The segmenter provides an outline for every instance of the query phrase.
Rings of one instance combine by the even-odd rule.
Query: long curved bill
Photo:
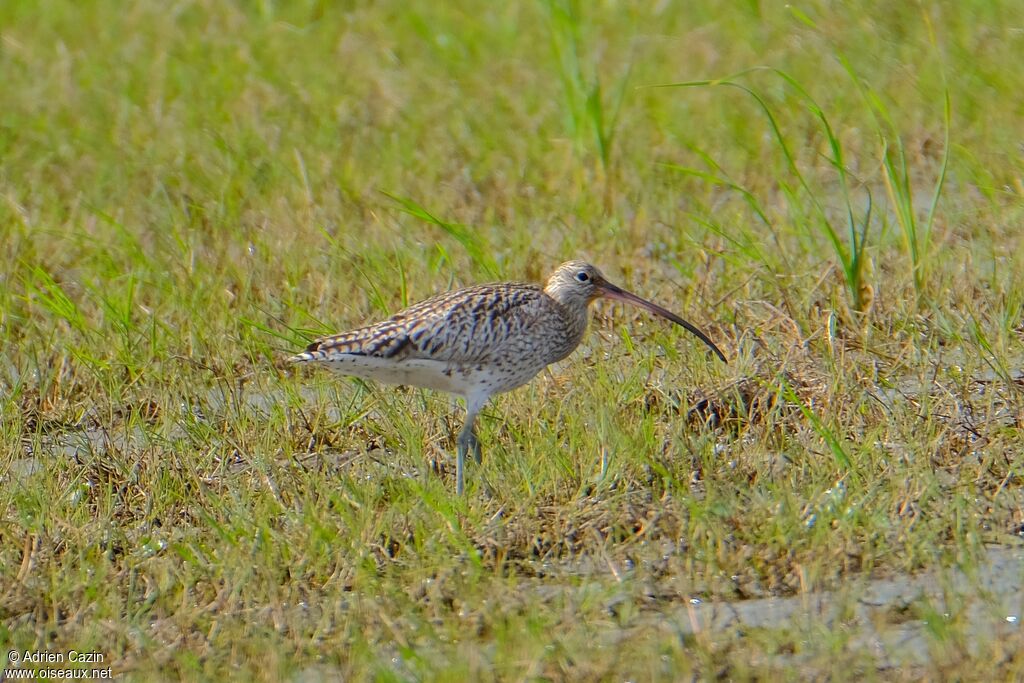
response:
[[[725,356],[719,349],[702,331],[692,324],[664,308],[607,282],[603,281],[596,285],[605,298],[626,302],[645,309],[652,313],[667,319],[683,327],[706,344],[724,363],[728,362]]]

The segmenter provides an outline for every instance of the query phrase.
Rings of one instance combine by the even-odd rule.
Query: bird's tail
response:
[[[298,363],[327,361],[340,354],[371,356],[386,358],[392,358],[403,352],[411,341],[401,327],[390,321],[386,321],[376,325],[334,335],[314,341],[303,352],[289,358],[289,362]]]

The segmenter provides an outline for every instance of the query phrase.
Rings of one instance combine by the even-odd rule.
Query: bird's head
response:
[[[544,290],[547,294],[564,305],[573,306],[586,306],[597,298],[603,296],[603,287],[609,285],[597,267],[583,261],[575,260],[562,263],[549,277]]]
[[[726,357],[705,334],[693,325],[663,307],[646,300],[607,281],[603,275],[595,266],[580,260],[573,260],[561,264],[549,278],[544,289],[546,294],[563,305],[572,309],[585,308],[594,300],[601,297],[624,302],[646,309],[650,312],[667,319],[683,327],[703,341],[724,362]]]

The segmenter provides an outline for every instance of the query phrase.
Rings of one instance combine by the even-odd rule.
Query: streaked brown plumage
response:
[[[476,416],[492,395],[507,392],[528,382],[545,367],[566,357],[580,344],[587,325],[589,304],[600,296],[636,304],[681,325],[704,341],[724,362],[725,356],[699,329],[665,309],[610,284],[595,267],[579,260],[560,264],[543,289],[535,284],[501,283],[475,286],[441,294],[411,306],[379,323],[317,340],[290,361],[319,363],[343,374],[395,384],[404,384],[453,393],[464,398],[468,410],[465,425],[458,437],[456,487],[460,495],[464,487],[464,458],[470,448],[479,463],[480,451],[474,428]]]

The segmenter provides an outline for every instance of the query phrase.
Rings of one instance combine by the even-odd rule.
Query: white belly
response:
[[[544,367],[496,367],[486,364],[459,364],[442,361],[422,359],[403,359],[399,360],[352,354],[336,353],[327,358],[311,361],[342,374],[392,384],[415,386],[464,396],[480,393],[491,395],[508,391],[525,384]]]

